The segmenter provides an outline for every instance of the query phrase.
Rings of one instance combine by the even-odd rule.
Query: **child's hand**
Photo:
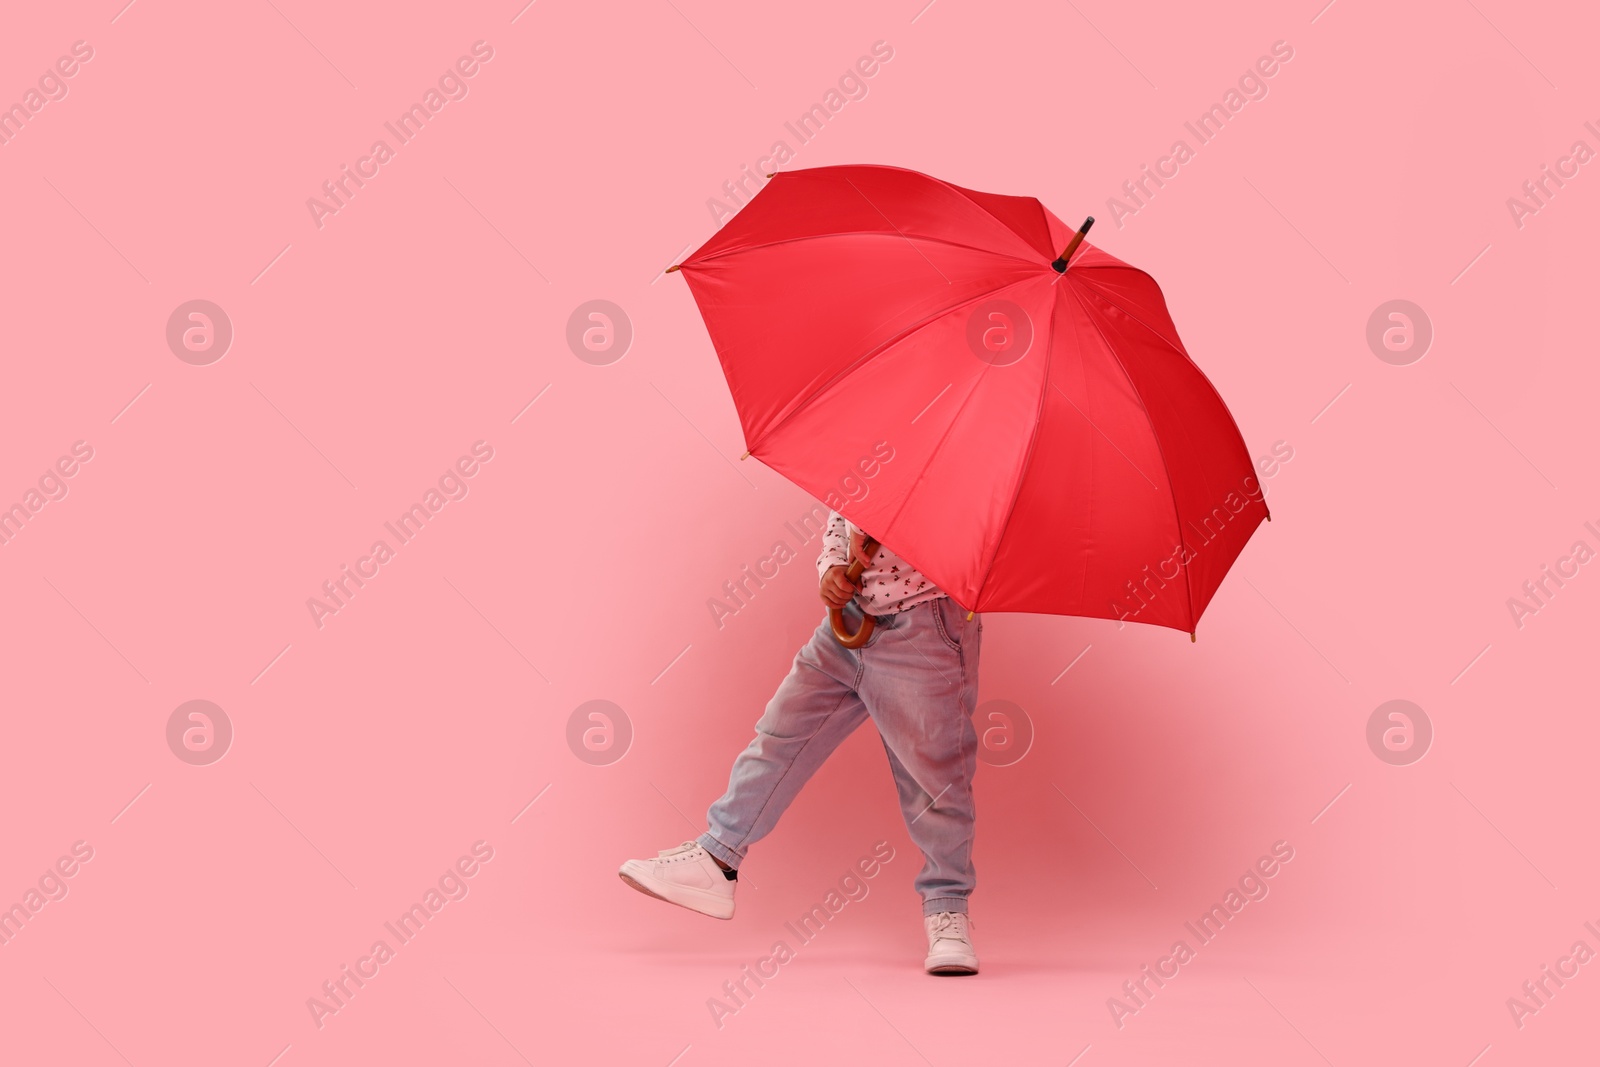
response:
[[[821,598],[831,608],[842,608],[850,601],[857,587],[846,578],[846,566],[839,565],[828,568],[822,577],[819,591]]]
[[[848,566],[838,565],[829,568],[823,575],[819,593],[822,599],[832,608],[843,608],[860,587],[847,579]],[[872,562],[865,550],[866,535],[860,530],[851,526],[849,531],[848,552],[851,559],[860,564],[863,571],[870,567]]]
[[[849,539],[849,554],[852,559],[861,562],[863,570],[870,567],[872,562],[865,552],[864,545],[866,535],[862,530],[851,528]]]

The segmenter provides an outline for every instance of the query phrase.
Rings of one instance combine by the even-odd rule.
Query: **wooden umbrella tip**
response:
[[[1191,641],[1193,644],[1196,640],[1195,632],[1191,631],[1190,635],[1191,637]]]
[[[671,273],[676,272],[680,270],[680,265],[672,265],[665,269],[664,273]]]

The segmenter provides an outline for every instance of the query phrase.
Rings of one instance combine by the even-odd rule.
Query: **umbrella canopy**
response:
[[[1066,265],[1058,259],[1073,232],[1034,198],[979,193],[909,170],[880,166],[835,166],[779,173],[723,228],[679,265],[703,316],[737,408],[749,453],[841,513],[922,572],[965,608],[1125,619],[1194,632],[1197,620],[1267,509],[1245,444],[1225,404],[1183,347],[1154,278],[1085,241]]]

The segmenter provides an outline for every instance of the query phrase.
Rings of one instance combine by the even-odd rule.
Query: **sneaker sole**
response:
[[[935,975],[969,975],[978,973],[978,968],[976,964],[946,959],[925,962],[925,968],[927,973]]]
[[[646,895],[717,919],[731,920],[735,906],[731,899],[715,899],[705,903],[709,906],[703,907],[698,904],[666,896],[656,891],[648,885],[636,879],[626,872],[619,870],[619,878],[634,889]]]

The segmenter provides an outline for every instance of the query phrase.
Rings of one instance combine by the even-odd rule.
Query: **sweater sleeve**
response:
[[[849,523],[838,511],[831,511],[822,538],[823,549],[817,561],[819,581],[830,567],[849,565]]]

